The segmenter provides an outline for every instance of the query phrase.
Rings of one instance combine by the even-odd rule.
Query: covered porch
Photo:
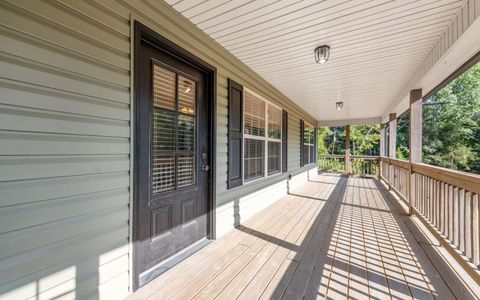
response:
[[[0,8],[0,299],[313,299],[480,299],[480,0],[146,0],[2,0]],[[320,127],[345,127],[342,153],[320,151]],[[353,126],[375,126],[378,134],[370,148],[360,151],[356,138],[367,140],[371,133],[358,134]],[[436,97],[474,66],[476,75],[452,92]],[[430,128],[459,127],[451,135],[425,130],[429,121]],[[450,113],[438,118],[432,107],[447,107]],[[444,160],[461,156],[461,164],[439,165]],[[436,156],[435,149],[449,149]],[[452,145],[451,136],[462,142]]]
[[[348,298],[353,299],[471,299],[479,296],[479,289],[475,282],[459,276],[462,271],[447,262],[452,258],[441,247],[439,241],[426,231],[418,217],[407,217],[408,209],[379,180],[371,178],[349,177],[338,174],[319,173],[306,183],[245,222],[241,226],[218,239],[174,267],[133,294],[130,299],[189,299],[193,298],[212,299],[311,299],[315,298],[336,299]]]

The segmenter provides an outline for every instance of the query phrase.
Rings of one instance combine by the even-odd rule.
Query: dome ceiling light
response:
[[[323,64],[327,62],[329,58],[330,52],[330,46],[326,45],[323,45],[316,48],[315,49],[315,57],[316,63]]]
[[[339,111],[343,109],[343,102],[336,102],[336,109]]]

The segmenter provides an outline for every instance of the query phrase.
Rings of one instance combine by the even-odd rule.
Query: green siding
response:
[[[288,173],[299,174],[299,118],[314,123],[314,119],[162,1],[131,0],[123,1],[108,0],[86,1],[69,0],[51,1],[8,0],[0,2],[0,128],[0,298],[54,297],[62,295],[84,298],[120,298],[129,293],[130,276],[129,229],[131,193],[131,60],[131,17],[135,18],[184,48],[217,67],[217,175],[218,232],[222,233],[234,226],[236,216],[233,207],[236,201],[244,218],[250,216],[286,192],[286,174],[227,191],[226,186],[227,166],[227,77],[231,78],[281,106],[289,112]]]

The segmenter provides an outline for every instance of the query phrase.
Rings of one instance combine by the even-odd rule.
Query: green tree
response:
[[[423,161],[430,164],[448,168],[471,172],[480,173],[480,63],[478,63],[439,91],[423,103]]]
[[[327,137],[328,136],[332,134],[332,130],[328,127],[319,127],[317,133],[318,131],[318,140],[317,138],[318,144],[318,154],[320,155],[324,155],[329,154],[327,145],[325,141]]]
[[[351,155],[379,155],[380,125],[351,125],[350,139]]]
[[[350,132],[350,146],[352,155],[379,155],[379,149],[380,129],[379,125],[352,125]],[[337,127],[320,127],[318,130],[318,150],[320,155],[328,154],[333,155],[345,155],[345,145],[346,133],[344,125]]]
[[[398,118],[397,122],[397,126],[396,157],[403,160],[409,160],[409,113],[408,111]]]

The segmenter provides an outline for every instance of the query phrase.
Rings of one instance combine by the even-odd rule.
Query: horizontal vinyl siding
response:
[[[116,18],[83,1],[15,1],[0,2],[0,123],[0,298],[13,299],[54,298],[60,296],[83,298],[117,298],[127,295],[129,290],[128,254],[130,183],[130,63],[129,20]]]
[[[97,298],[112,299],[121,298],[129,292],[129,229],[130,175],[131,90],[130,53],[131,16],[217,68],[217,161],[216,168],[217,232],[221,234],[238,224],[234,221],[244,220],[285,194],[287,175],[301,173],[300,163],[299,120],[304,119],[312,124],[315,120],[161,0],[95,0],[91,1],[61,0],[53,1],[7,0],[0,2],[0,129],[0,298],[53,298],[61,295],[83,299]],[[227,81],[229,77],[289,111],[288,173],[227,191],[227,140],[228,116]],[[234,209],[235,203],[240,204],[240,210]]]

